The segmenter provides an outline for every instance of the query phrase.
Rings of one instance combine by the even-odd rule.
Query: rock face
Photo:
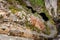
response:
[[[25,22],[26,23],[26,21],[28,21],[26,18],[28,18],[29,16],[26,16],[30,14],[27,14],[27,11],[24,8],[23,9],[21,5],[19,5],[19,7],[17,8],[18,5],[17,6],[15,6],[15,4],[14,3],[12,3],[13,4],[13,6],[7,1],[5,0],[0,1],[0,5],[1,7],[0,7],[1,9],[0,9],[0,34],[2,34],[2,35],[0,35],[1,37],[0,38],[1,40],[31,40],[40,37],[35,32],[37,32],[37,31],[35,31],[35,32],[34,31],[30,30],[30,28],[26,26]],[[20,9],[19,7],[21,7]],[[6,35],[5,37],[4,35]],[[14,36],[16,36],[16,38]],[[4,39],[2,39],[4,37]],[[15,8],[16,7],[16,9]],[[8,36],[8,35],[10,35]],[[8,4],[7,3],[8,3]],[[15,7],[14,6],[15,6]],[[6,7],[6,8],[5,8]],[[35,29],[36,30],[36,29]],[[34,33],[33,32],[34,32]],[[21,38],[20,38],[21,37]]]
[[[47,21],[45,21],[43,20],[41,15],[38,14],[42,11],[41,10],[43,11],[42,7],[43,8],[42,6],[44,5],[44,3],[40,3],[40,1],[43,2],[42,0],[36,0],[38,1],[34,0],[36,1],[33,0],[33,2],[32,4],[32,0],[31,1],[29,0],[0,0],[0,39],[2,40],[44,40],[44,38],[54,38],[57,33],[57,31],[53,21],[52,18]],[[30,7],[30,9],[28,8],[26,7]],[[52,21],[53,22],[50,21],[51,19]],[[41,9],[40,7],[41,5]],[[37,4],[34,4],[35,3]],[[35,9],[35,7],[36,7],[36,8]],[[32,11],[31,12],[31,10],[32,10]],[[34,12],[33,13],[33,11],[34,11]],[[3,39],[3,38],[4,38],[5,39]]]
[[[0,21],[3,21],[1,22],[0,23],[1,23],[0,26],[0,34],[4,34],[16,36],[23,36],[21,37],[25,36],[23,37],[34,38],[32,37],[33,35],[32,31],[31,31],[28,29],[23,27],[23,25],[21,24],[23,22],[24,25],[23,19],[21,20],[16,16],[14,14],[10,14],[9,17],[4,11],[2,12],[1,10],[1,13],[4,13],[0,15],[4,16],[3,17]],[[25,19],[24,18],[24,20],[25,20]],[[16,24],[16,22],[17,22],[17,23]],[[21,21],[22,21],[22,22],[21,22]]]
[[[0,36],[0,40],[32,40],[34,39],[27,38],[17,37],[9,36],[1,34]]]
[[[46,8],[51,16],[57,17],[57,0],[45,0],[45,4]],[[53,8],[53,13],[51,11]],[[52,14],[54,13],[54,15]]]

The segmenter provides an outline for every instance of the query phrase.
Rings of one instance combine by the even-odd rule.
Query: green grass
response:
[[[44,0],[30,0],[31,4],[38,6],[38,5],[43,6],[44,6]]]

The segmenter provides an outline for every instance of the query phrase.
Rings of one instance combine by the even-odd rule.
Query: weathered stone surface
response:
[[[52,18],[50,18],[50,16],[46,13],[47,16],[49,17],[50,19],[48,21],[43,20],[43,17],[40,14],[42,9],[42,12],[45,12],[46,11],[45,6],[43,8],[44,2],[42,0],[32,0],[30,1],[30,0],[0,0],[0,38],[1,40],[33,40],[34,39],[34,40],[44,40],[44,38],[54,38],[57,33],[57,30],[55,29],[56,28],[54,23],[52,23],[53,21]],[[30,8],[28,8],[26,6],[30,6]],[[36,11],[34,13],[32,11]],[[52,22],[50,20],[52,20]],[[43,36],[42,38],[41,36]],[[24,3],[22,4],[22,3]],[[33,2],[32,2],[33,1]],[[24,5],[23,4],[24,4]],[[49,33],[50,32],[50,33]]]
[[[21,37],[17,37],[9,36],[1,34],[0,35],[0,40],[33,40],[33,39]]]

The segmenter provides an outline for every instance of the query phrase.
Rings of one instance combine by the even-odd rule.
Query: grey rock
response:
[[[29,38],[17,37],[9,36],[1,34],[0,35],[0,40],[34,40]]]

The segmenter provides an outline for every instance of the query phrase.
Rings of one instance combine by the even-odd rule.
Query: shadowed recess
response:
[[[32,7],[28,6],[25,6],[29,9],[31,9],[32,13],[33,13],[37,12],[35,10],[34,11]]]
[[[44,20],[47,21],[49,20],[47,16],[46,17],[45,13],[41,13],[38,15],[41,15]]]

